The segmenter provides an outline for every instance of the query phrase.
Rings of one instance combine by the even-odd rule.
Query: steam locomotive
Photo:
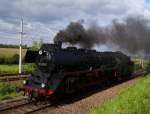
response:
[[[37,99],[43,97],[50,97],[56,93],[63,94],[64,92],[67,93],[71,93],[77,90],[89,87],[95,85],[105,85],[111,83],[120,82],[126,80],[130,78],[133,71],[133,62],[129,59],[131,58],[127,56],[120,52],[97,52],[96,50],[82,49],[78,49],[75,47],[70,47],[62,48],[62,47],[60,42],[53,44],[43,44],[39,50],[40,51],[27,51],[25,59],[26,62],[35,62],[37,66],[37,68],[31,75],[28,79],[24,81],[24,84],[21,90],[32,99],[32,98]]]

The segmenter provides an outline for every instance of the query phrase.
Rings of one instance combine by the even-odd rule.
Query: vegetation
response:
[[[136,71],[140,69],[142,69],[141,60],[142,59],[133,59],[134,63],[134,70]],[[146,59],[144,60],[143,61],[143,67],[146,68],[147,68],[147,67],[150,62],[150,61]]]
[[[0,74],[14,74],[18,73],[19,69],[19,66],[17,65],[0,65]],[[23,72],[26,73],[31,73],[36,67],[36,65],[34,64],[24,64],[23,67]]]
[[[16,48],[0,48],[0,64],[18,64],[19,62],[19,50]],[[23,59],[26,53],[27,49],[22,49],[22,53]]]
[[[0,57],[11,57],[16,54],[20,55],[19,54],[19,49],[17,48],[0,48]],[[23,57],[25,56],[27,49],[22,49],[22,53]]]
[[[31,49],[36,50],[38,50],[41,46],[43,44],[43,40],[41,38],[40,41],[34,41],[33,40]]]
[[[149,114],[150,112],[150,75],[147,75],[147,76],[139,80],[138,80],[136,84],[131,86],[127,89],[123,91],[116,97],[109,102],[108,102],[101,106],[98,106],[92,109],[90,113],[93,114]]]
[[[19,55],[17,54],[12,55],[14,56],[8,57],[0,57],[0,64],[18,64],[19,62]]]
[[[19,62],[19,50],[17,46],[18,45],[6,45],[0,44],[0,64],[18,64]],[[31,47],[27,49],[38,50],[43,43],[43,42],[41,39],[39,42],[35,41],[33,42],[32,47]],[[26,55],[27,48],[25,49],[26,48],[22,49],[22,61],[24,61],[25,53]]]
[[[0,74],[14,74],[18,73],[19,68],[18,64],[19,60],[19,50],[17,45],[6,45],[0,44]],[[20,96],[23,94],[21,93],[17,93],[16,91],[16,87],[17,87],[21,86],[22,82],[23,81],[18,81],[14,82],[14,81],[12,82],[0,82],[0,100],[6,99],[14,97]],[[26,73],[31,73],[36,67],[36,65],[34,64],[23,64],[23,72]],[[27,47],[25,46],[23,46],[22,53],[22,57],[23,59],[26,53],[27,49]]]
[[[8,74],[12,73],[14,74],[18,73],[19,65],[18,67],[19,59],[19,49],[17,48],[15,48],[16,46],[13,47],[13,44],[12,46],[8,45],[1,45],[0,43],[0,47],[12,47],[14,48],[0,48],[0,74],[5,74],[9,73]],[[23,72],[30,73],[34,70],[36,66],[34,65],[36,64],[24,64],[23,67]],[[24,61],[24,59],[27,49],[22,49],[22,61]],[[37,46],[32,45],[35,47]],[[38,44],[37,42],[36,44]]]
[[[20,96],[23,94],[21,93],[17,93],[16,91],[16,87],[18,87],[22,85],[22,81],[19,81],[15,82],[0,82],[0,100],[8,99],[14,97]]]
[[[15,45],[7,44],[0,44],[0,48],[19,48],[19,45]],[[22,48],[27,49],[28,48],[27,45],[22,45]]]
[[[149,74],[150,72],[150,60],[147,65],[146,70]]]

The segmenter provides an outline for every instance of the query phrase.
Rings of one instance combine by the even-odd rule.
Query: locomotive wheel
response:
[[[28,96],[28,100],[27,98],[28,102],[31,102],[33,100],[33,96],[32,93],[29,93]]]
[[[28,96],[28,101],[30,102],[34,100],[38,101],[42,100],[39,98],[41,98],[37,93],[33,92],[31,93],[30,93],[26,96]]]

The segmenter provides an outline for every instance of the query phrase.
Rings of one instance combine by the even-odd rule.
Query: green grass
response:
[[[0,65],[0,74],[14,74],[18,73],[19,67],[18,65]],[[27,73],[31,73],[36,67],[36,65],[34,64],[24,64],[23,67],[23,72]]]
[[[123,91],[117,96],[109,102],[104,103],[102,106],[98,106],[91,109],[90,114],[150,114],[150,75],[147,75],[147,76],[137,81],[137,83],[131,86],[127,89]]]
[[[22,85],[22,81],[17,81],[15,82],[0,82],[0,100],[9,99],[15,97],[22,96],[22,93],[17,93],[16,91],[16,87],[20,87]]]

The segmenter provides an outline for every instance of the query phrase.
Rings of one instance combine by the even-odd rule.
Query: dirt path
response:
[[[91,108],[104,103],[105,102],[110,100],[114,97],[122,90],[126,88],[130,85],[135,83],[139,78],[137,78],[132,80],[131,80],[115,86],[110,88],[106,90],[101,91],[97,93],[92,94],[92,95],[77,101],[73,102],[69,104],[65,104],[61,106],[59,106],[55,109],[48,109],[48,108],[44,110],[37,112],[35,113],[38,114],[87,114]]]

